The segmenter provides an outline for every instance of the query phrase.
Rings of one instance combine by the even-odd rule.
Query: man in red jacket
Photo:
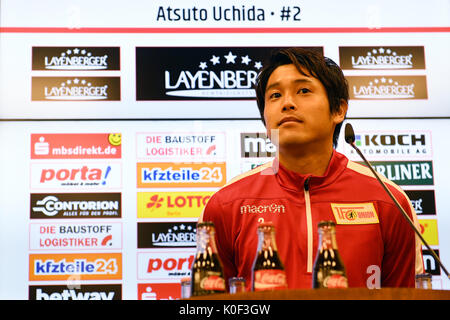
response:
[[[348,85],[340,68],[331,60],[314,51],[293,48],[283,49],[272,55],[271,60],[258,77],[256,90],[258,107],[270,138],[277,143],[278,155],[274,160],[235,178],[212,196],[199,220],[215,222],[218,251],[223,265],[226,278],[237,276],[246,278],[247,288],[251,289],[252,267],[257,248],[257,227],[259,223],[271,221],[275,225],[278,251],[285,268],[289,288],[311,288],[313,266],[318,244],[317,224],[323,220],[335,221],[338,248],[346,269],[349,287],[365,287],[374,283],[373,279],[383,287],[415,287],[415,274],[424,272],[420,241],[368,168],[348,160],[345,156],[335,151],[340,130],[348,108]],[[418,227],[417,218],[408,198],[398,186],[385,179],[391,191]]]

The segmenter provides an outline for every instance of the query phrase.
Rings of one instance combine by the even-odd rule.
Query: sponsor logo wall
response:
[[[438,217],[435,200],[435,177],[437,173],[433,165],[433,156],[432,135],[431,131],[421,131],[415,130],[405,131],[392,129],[387,131],[381,128],[377,130],[362,130],[357,132],[355,143],[370,162],[376,171],[392,181],[402,188],[410,199],[411,205],[416,212],[420,226],[419,230],[424,238],[437,254],[439,252]],[[436,261],[423,245],[424,264],[426,272],[432,274],[435,282],[440,280],[441,271]],[[341,142],[340,151],[345,153],[349,159],[363,164],[354,150],[346,142]]]
[[[134,141],[133,146],[122,147],[122,133],[108,132],[47,133],[43,130],[30,133],[28,249],[28,287],[29,299],[43,300],[122,299],[124,271],[135,284],[135,293],[138,300],[180,299],[180,279],[190,275],[196,247],[196,223],[210,197],[233,177],[272,160],[278,150],[262,130],[255,130],[254,126],[229,129],[223,124],[215,128],[189,130],[188,125],[171,123],[170,129],[127,128],[127,141]],[[181,104],[187,101],[209,100],[213,109],[215,100],[254,100],[253,83],[272,47],[136,47],[136,101],[146,102],[151,107],[162,101]],[[435,176],[439,173],[434,164],[431,130],[398,130],[373,126],[357,131],[356,143],[378,171],[402,187],[408,195],[418,215],[422,234],[439,254],[438,215],[435,202]],[[86,101],[121,101],[120,48],[116,47],[32,47],[32,101],[77,101],[82,104]],[[424,47],[377,46],[373,47],[339,47],[339,62],[348,76],[352,100],[380,100],[384,104],[407,99],[428,99]],[[430,254],[424,249],[425,270],[439,280],[440,269]],[[265,214],[285,214],[284,204],[275,202],[265,207]],[[350,147],[341,142],[338,149],[354,161],[361,161]],[[136,239],[135,245],[125,255],[124,242],[129,238]],[[242,206],[242,214],[249,214],[262,210],[258,207]],[[124,186],[131,186],[130,195],[124,198]],[[133,169],[125,171],[129,164],[124,161],[125,155]],[[309,47],[322,52],[324,47]],[[127,219],[133,228],[124,227]]]
[[[401,187],[410,198],[412,206],[418,215],[421,234],[438,254],[439,250],[438,224],[434,189],[436,173],[433,166],[432,131],[402,131],[394,129],[384,130],[378,129],[371,131],[362,130],[357,132],[355,143],[371,163],[377,172],[383,175]],[[361,46],[355,47],[339,46],[340,65],[348,79],[350,99],[355,100],[383,100],[379,102],[387,105],[399,100],[428,99],[425,48],[421,46]],[[434,276],[439,276],[441,271],[431,255],[423,245],[425,267],[426,271]],[[343,152],[352,160],[360,162],[361,160],[353,149],[344,142],[340,144]]]
[[[196,223],[211,195],[227,182],[226,145],[226,132],[179,132],[144,132],[136,134],[136,153],[137,219],[137,263],[138,299],[179,299],[181,294],[180,279],[190,275],[196,247]]]
[[[30,139],[30,158],[29,249],[29,299],[45,300],[112,299],[121,299],[123,231],[121,219],[122,215],[122,146],[121,133],[32,133]],[[116,284],[86,284],[86,282],[86,281],[114,281]]]

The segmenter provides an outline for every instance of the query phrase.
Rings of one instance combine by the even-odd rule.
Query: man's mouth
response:
[[[303,121],[297,118],[292,116],[289,116],[284,118],[277,124],[280,126],[285,123],[292,122],[296,122],[300,123],[303,122]]]

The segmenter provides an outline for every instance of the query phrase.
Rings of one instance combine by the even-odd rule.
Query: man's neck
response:
[[[281,164],[287,169],[304,175],[309,174],[317,176],[321,176],[324,175],[331,159],[333,152],[333,147],[328,148],[310,149],[306,151],[307,148],[303,148],[304,152],[294,152],[286,151],[281,149],[279,155],[279,159]],[[300,148],[295,148],[298,150],[303,150]]]

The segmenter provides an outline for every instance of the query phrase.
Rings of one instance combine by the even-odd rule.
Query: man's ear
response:
[[[348,110],[348,102],[343,99],[341,99],[340,105],[338,110],[335,111],[332,116],[335,124],[338,124],[344,121]]]

